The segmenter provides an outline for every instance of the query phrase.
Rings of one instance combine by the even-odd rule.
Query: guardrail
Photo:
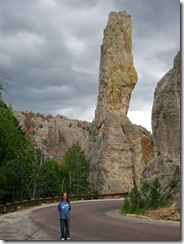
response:
[[[20,201],[22,202],[17,201],[13,203],[7,203],[4,205],[0,205],[0,213],[7,213],[11,211],[16,211],[22,208],[22,206],[30,206],[37,205],[43,203],[47,203],[57,202],[61,200],[62,198],[62,196],[56,196],[54,197],[41,198],[37,199],[26,200]],[[126,193],[122,193],[106,194],[96,194],[78,195],[73,195],[69,196],[70,201],[71,200],[75,199],[80,200],[99,199],[104,198],[124,197],[128,195],[127,191]]]

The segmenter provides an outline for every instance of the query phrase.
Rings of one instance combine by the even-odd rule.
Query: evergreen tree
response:
[[[44,162],[44,156],[40,149],[35,149],[34,152],[34,156],[32,162],[33,167],[32,170],[31,179],[32,199],[38,198],[39,196],[38,190],[43,184],[42,182],[41,167]]]
[[[144,179],[141,180],[142,189],[144,193],[142,197],[140,192],[137,188],[136,186],[131,190],[127,197],[125,197],[124,204],[121,211],[123,214],[130,213],[137,213],[135,214],[143,213],[148,209],[155,209],[162,206],[166,206],[168,203],[165,199],[165,201],[161,198],[160,187],[160,183],[157,177],[150,184]],[[147,194],[145,194],[146,190],[147,192]]]
[[[78,142],[74,142],[76,143],[73,143],[72,147],[68,149],[68,150],[64,156],[64,160],[62,165],[63,169],[63,176],[64,182],[63,180],[64,190],[65,190],[70,194],[85,194],[90,192],[89,175],[91,171],[89,160],[87,160],[84,152],[81,148]]]
[[[42,198],[54,196],[59,195],[63,192],[61,192],[60,173],[60,168],[61,166],[54,160],[49,159],[45,159],[43,154],[40,149],[36,149],[34,153],[34,158],[32,164],[33,164],[32,177],[31,183],[32,189],[32,198],[34,199],[42,197]]]
[[[161,202],[161,198],[160,189],[159,190],[160,186],[160,183],[158,179],[159,178],[155,178],[153,181],[152,185],[150,189],[149,198],[149,207],[152,208],[158,208]]]
[[[21,200],[25,198],[29,197],[29,192],[30,194],[29,187],[30,173],[32,169],[32,149],[29,142],[26,139],[23,132],[20,127],[18,122],[13,114],[12,108],[7,106],[2,100],[0,103],[0,190],[0,202],[11,202],[17,200]]]
[[[61,167],[57,161],[49,159],[47,159],[44,163],[41,168],[41,172],[40,172],[42,176],[43,182],[44,183],[41,189],[40,190],[40,197],[44,197],[43,198],[50,196],[48,197],[52,197],[57,196],[62,194],[61,187],[60,174],[60,167]]]
[[[134,186],[134,188],[133,188],[125,199],[123,208],[123,212],[126,213],[140,213],[142,208],[143,208],[143,200],[139,191],[137,187],[138,186]]]

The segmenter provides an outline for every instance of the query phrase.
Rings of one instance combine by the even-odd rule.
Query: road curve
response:
[[[90,201],[78,202],[72,203],[71,220],[71,240],[108,241],[177,241],[181,240],[180,227],[179,223],[162,222],[132,219],[118,215],[116,210],[120,209],[122,205],[122,200],[103,200],[99,201]],[[53,233],[58,236],[58,241],[60,238],[60,230],[59,217],[57,209],[57,205],[56,205],[34,211],[31,215],[32,220],[49,231]]]

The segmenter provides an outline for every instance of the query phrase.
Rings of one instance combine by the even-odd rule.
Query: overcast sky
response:
[[[3,94],[3,98],[7,103],[12,102],[13,109],[54,115],[61,114],[70,118],[93,121],[97,101],[100,52],[103,36],[103,31],[107,24],[108,16],[111,11],[125,11],[132,16],[132,34],[134,65],[138,75],[138,82],[133,92],[128,115],[132,122],[143,126],[151,131],[151,113],[154,91],[157,83],[162,77],[173,65],[173,60],[180,48],[180,0],[174,0],[59,0],[0,0],[0,60],[11,76],[12,80],[9,84],[8,89],[9,95]]]

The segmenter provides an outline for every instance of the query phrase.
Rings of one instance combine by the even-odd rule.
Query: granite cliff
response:
[[[45,116],[39,113],[36,114],[32,112],[28,112],[14,111],[14,113],[27,137],[31,138],[32,143],[35,148],[40,148],[46,159],[47,158],[53,158],[60,162],[62,162],[65,152],[71,147],[73,142],[79,141],[81,147],[87,154],[88,148],[88,139],[90,123],[85,121],[75,120],[71,120],[61,115],[54,116]]]
[[[179,51],[174,60],[173,68],[168,71],[158,83],[155,90],[152,111],[152,126],[154,149],[154,157],[145,167],[142,176],[146,179],[148,183],[152,181],[157,176],[160,182],[160,187],[161,195],[165,198],[171,198],[176,204],[178,207],[180,204],[180,131],[181,133],[180,126],[180,53]]]
[[[152,129],[154,145],[155,155],[166,155],[170,157],[176,164],[180,164],[180,53],[179,51],[174,60],[173,68],[168,71],[158,83],[154,94],[154,98],[152,112]]]

